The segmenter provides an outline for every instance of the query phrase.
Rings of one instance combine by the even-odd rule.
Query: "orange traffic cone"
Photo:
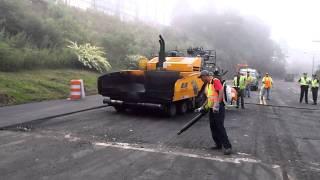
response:
[[[71,80],[70,83],[70,98],[68,99],[73,100],[79,100],[83,98],[85,98],[84,84],[82,79],[77,79],[79,80]]]

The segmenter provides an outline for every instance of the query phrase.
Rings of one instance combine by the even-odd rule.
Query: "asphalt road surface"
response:
[[[258,100],[258,92],[252,92],[252,97],[244,99],[250,104],[246,104],[246,110],[230,108],[226,111],[225,125],[234,151],[231,156],[226,156],[220,151],[209,150],[214,145],[210,134],[208,119],[205,117],[183,134],[178,136],[176,134],[185,123],[196,114],[189,114],[169,119],[159,116],[157,111],[152,111],[144,109],[140,112],[128,112],[121,114],[116,113],[111,107],[85,112],[39,122],[28,128],[18,128],[0,131],[0,179],[106,179],[110,180],[141,179],[192,179],[199,180],[203,179],[218,180],[225,179],[229,180],[236,179],[245,180],[249,179],[270,180],[278,179],[291,180],[311,179],[316,180],[320,179],[320,105],[316,106],[309,104],[298,104],[299,88],[295,83],[276,81],[271,96],[271,100],[266,102],[270,105],[283,106],[278,107],[254,105]]]

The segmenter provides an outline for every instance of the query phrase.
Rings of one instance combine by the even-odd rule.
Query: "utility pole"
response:
[[[314,70],[314,65],[315,55],[313,55],[313,60],[312,71],[312,75]],[[313,43],[320,43],[320,40],[312,40]],[[319,65],[318,64],[318,66],[319,66]]]
[[[313,53],[313,55],[312,68],[312,76],[314,72],[314,59],[315,57]]]

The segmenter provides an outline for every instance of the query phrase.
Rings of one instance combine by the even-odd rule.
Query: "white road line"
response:
[[[208,160],[220,162],[239,164],[244,163],[252,163],[265,165],[271,168],[276,170],[278,175],[282,177],[282,170],[281,166],[274,164],[268,164],[264,163],[260,160],[244,157],[237,157],[217,156],[213,156],[210,154],[202,154],[204,155],[198,154],[187,153],[185,152],[173,151],[169,149],[159,148],[149,148],[141,147],[141,146],[137,144],[133,144],[117,142],[94,142],[91,144],[97,147],[105,147],[122,149],[138,151],[156,153],[158,153],[170,155],[187,157],[192,158]],[[76,138],[71,136],[71,134],[68,134],[63,137],[71,142],[78,141],[80,141],[81,139],[76,137]],[[239,152],[234,155],[243,155],[247,156],[250,154],[247,154]],[[288,175],[289,180],[294,180],[294,178]]]
[[[211,160],[215,161],[233,163],[238,164],[242,162],[253,163],[261,163],[261,160],[259,160],[248,158],[243,158],[223,157],[213,156],[207,155],[209,156],[203,155],[202,155],[187,153],[175,151],[170,151],[162,149],[145,148],[137,147],[134,146],[127,143],[109,143],[99,142],[95,142],[94,145],[99,146],[116,148],[132,150],[139,151],[149,152],[166,154],[180,156],[195,158],[202,159]]]
[[[4,147],[17,145],[25,142],[25,140],[16,140],[18,141],[13,141],[8,143],[2,144],[1,143],[0,147]]]

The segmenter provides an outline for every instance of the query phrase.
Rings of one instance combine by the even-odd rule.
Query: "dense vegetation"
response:
[[[157,27],[149,26],[141,22],[124,22],[113,16],[109,16],[92,10],[80,10],[59,4],[49,3],[52,1],[12,0],[0,0],[0,71],[15,71],[27,69],[44,68],[85,68],[77,59],[76,55],[67,46],[70,41],[80,44],[88,44],[100,47],[105,51],[105,55],[114,70],[128,67],[132,58],[141,55],[149,57],[158,51],[158,34],[162,33],[165,39],[168,49],[185,49],[191,46],[200,46],[217,49],[219,65],[233,73],[236,63],[246,63],[259,69],[263,72],[268,71],[274,75],[282,75],[284,71],[284,61],[280,48],[271,41],[268,27],[253,19],[241,17],[233,13],[217,14],[212,12],[208,13],[184,15],[184,17],[176,14],[171,26],[165,27]]]
[[[86,71],[70,69],[58,70],[47,70],[34,70],[30,71],[10,72],[0,72],[0,106],[4,105],[17,104],[29,102],[39,101],[52,99],[56,99],[67,98],[69,95],[69,84],[71,79],[83,79],[85,84],[85,90],[87,95],[97,94],[96,81],[98,75],[97,73]]]

